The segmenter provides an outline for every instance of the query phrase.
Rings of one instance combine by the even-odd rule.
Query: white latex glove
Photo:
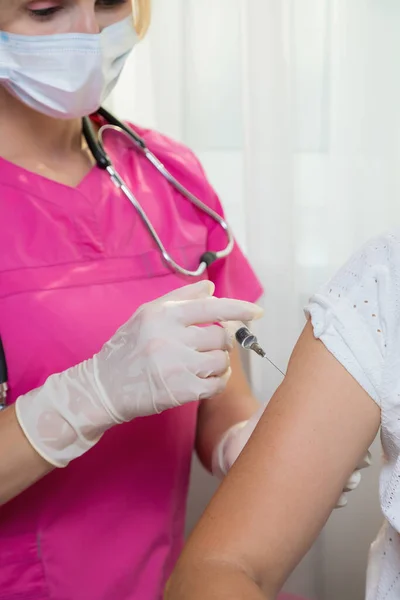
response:
[[[54,466],[62,467],[91,448],[106,430],[114,425],[140,417],[150,415],[200,399],[211,397],[223,391],[230,376],[229,351],[233,344],[230,334],[223,328],[215,324],[201,327],[195,325],[215,323],[230,320],[250,320],[262,316],[262,309],[250,303],[229,299],[213,298],[214,286],[210,282],[202,281],[175,291],[155,301],[142,306],[134,315],[93,358],[63,372],[50,376],[43,386],[17,399],[16,410],[18,420],[27,438],[39,454]]]
[[[212,465],[212,471],[214,475],[221,479],[225,476],[236,460],[247,443],[259,421],[266,407],[264,404],[249,420],[237,424],[230,428],[224,435],[215,449],[213,454]],[[335,508],[340,508],[346,506],[348,501],[347,494],[357,488],[361,480],[361,474],[360,470],[371,465],[371,455],[369,451],[357,467],[348,480]]]
[[[369,451],[368,452],[361,462],[358,464],[355,470],[352,474],[348,480],[344,489],[337,503],[336,508],[341,508],[346,506],[348,502],[348,493],[352,491],[357,488],[361,481],[362,476],[360,471],[365,468],[371,466],[372,462],[372,457]]]

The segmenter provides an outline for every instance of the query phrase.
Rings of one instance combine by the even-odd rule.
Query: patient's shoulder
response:
[[[394,231],[375,237],[363,245],[312,297],[306,311],[311,318],[315,337],[321,339],[330,351],[347,368],[370,395],[381,405],[381,399],[387,390],[383,390],[390,374],[392,359],[400,360],[400,231]],[[390,387],[395,383],[391,375]]]
[[[367,242],[351,256],[349,260],[321,287],[317,294],[325,299],[333,307],[340,307],[350,304],[352,308],[368,313],[370,307],[379,303],[381,310],[386,310],[390,308],[389,304],[396,299],[400,291],[400,230],[383,234],[372,239]]]

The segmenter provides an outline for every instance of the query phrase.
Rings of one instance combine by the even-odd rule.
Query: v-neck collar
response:
[[[99,170],[97,165],[93,165],[87,173],[83,177],[77,185],[73,186],[60,182],[18,165],[0,156],[0,184],[3,183],[16,187],[29,187],[32,192],[36,185],[41,186],[44,184],[48,187],[56,189],[59,188],[73,192],[74,191],[83,193],[88,184],[97,175]]]
[[[66,184],[55,180],[16,164],[0,156],[0,184],[5,183],[13,187],[27,187],[32,188],[32,184],[36,182],[41,185],[46,184],[45,186],[57,188],[73,192],[79,192],[84,194],[86,188],[99,173],[99,169],[97,165],[93,165],[90,169],[75,186]],[[105,123],[105,119],[96,113],[90,116],[90,118],[95,126],[100,127]]]

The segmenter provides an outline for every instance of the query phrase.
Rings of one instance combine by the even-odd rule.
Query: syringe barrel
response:
[[[236,339],[239,344],[244,348],[250,348],[253,344],[257,342],[257,339],[255,335],[251,333],[251,331],[244,325],[236,331],[235,336]]]
[[[231,321],[227,322],[224,322],[223,325],[235,338],[239,345],[248,350],[252,344],[257,343],[257,339],[255,335],[249,330],[246,324],[240,321]]]

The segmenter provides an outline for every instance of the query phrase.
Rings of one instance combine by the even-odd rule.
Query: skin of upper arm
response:
[[[182,573],[182,581],[195,565],[198,573],[204,571],[204,586],[207,585],[207,565],[232,565],[262,586],[270,598],[275,596],[293,569],[309,549],[331,513],[347,479],[374,439],[380,424],[380,409],[344,368],[313,335],[311,324],[308,323],[292,355],[286,378],[273,397],[248,444],[226,478],[201,520],[187,546],[176,574]]]
[[[235,346],[230,357],[232,374],[225,391],[216,397],[202,401],[199,407],[196,440],[196,450],[203,465],[210,471],[212,452],[226,431],[237,423],[249,419],[258,408],[259,404],[252,394],[250,387],[243,369],[239,347]]]

